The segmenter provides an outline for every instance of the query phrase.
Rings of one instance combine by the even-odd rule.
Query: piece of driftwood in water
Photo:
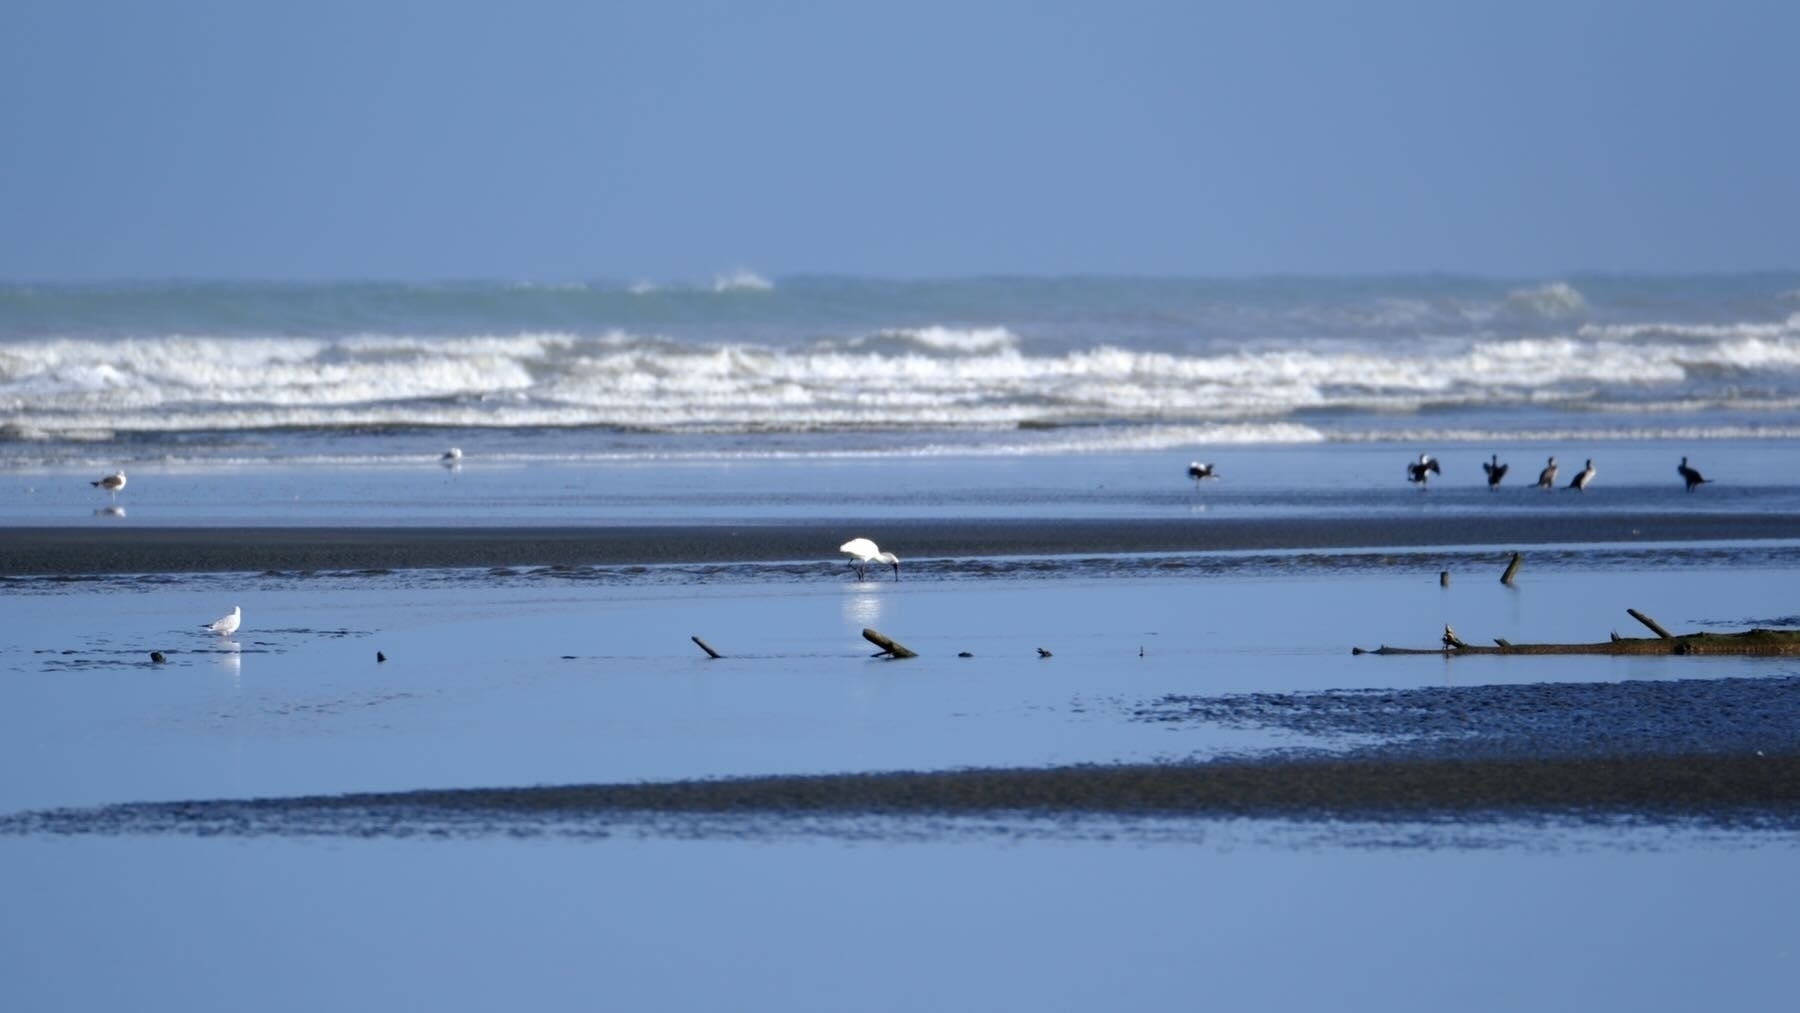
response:
[[[1522,564],[1522,553],[1514,552],[1511,560],[1499,580],[1503,585],[1512,586],[1514,577]]]
[[[879,654],[885,654],[897,659],[917,657],[916,653],[888,637],[871,628],[865,628],[861,631],[863,637],[883,649]]]
[[[712,659],[721,659],[723,656],[704,640],[697,635],[693,635],[690,639],[698,646]]]
[[[1633,617],[1660,634],[1655,638],[1622,638],[1615,631],[1607,642],[1589,643],[1515,644],[1498,637],[1492,647],[1466,643],[1447,625],[1439,648],[1397,648],[1384,645],[1376,649],[1353,648],[1353,654],[1458,656],[1465,655],[1708,655],[1785,656],[1800,655],[1800,630],[1775,630],[1758,628],[1732,633],[1701,633],[1673,635],[1637,610],[1627,610]]]
[[[1663,639],[1672,639],[1673,635],[1653,619],[1635,609],[1629,608],[1625,611],[1635,619]]]

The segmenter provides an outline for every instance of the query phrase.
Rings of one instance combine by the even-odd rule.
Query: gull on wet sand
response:
[[[126,475],[122,470],[118,470],[98,480],[91,481],[90,484],[108,492],[110,496],[114,496],[126,486],[127,482]]]
[[[463,456],[463,453],[459,447],[451,447],[440,455],[439,461],[443,466],[455,468],[459,466]]]
[[[1204,479],[1212,479],[1217,477],[1212,463],[1190,462],[1187,472],[1188,476],[1197,482]]]
[[[879,562],[891,565],[894,571],[895,579],[898,580],[899,558],[892,553],[880,550],[876,543],[867,538],[857,537],[840,546],[840,551],[854,557],[847,562],[857,572],[859,580],[866,579],[866,566],[872,562]]]
[[[209,631],[228,636],[233,633],[239,628],[241,621],[241,606],[234,606],[232,611],[208,624],[203,627]]]

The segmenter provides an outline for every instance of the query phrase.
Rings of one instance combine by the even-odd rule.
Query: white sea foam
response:
[[[714,291],[720,293],[738,291],[768,291],[774,289],[772,282],[760,275],[746,268],[739,268],[715,278],[712,286]]]
[[[540,291],[553,292],[587,292],[591,288],[587,283],[574,281],[552,282],[520,281],[512,283],[507,286],[511,291],[530,292]]]
[[[1005,327],[968,328],[932,327],[886,331],[875,334],[856,337],[845,343],[846,348],[858,351],[901,352],[914,350],[932,353],[945,353],[962,355],[999,352],[1020,347],[1020,338]],[[831,347],[829,342],[818,347]]]
[[[1551,318],[1561,318],[1578,316],[1587,312],[1587,300],[1575,287],[1564,282],[1555,282],[1528,289],[1519,289],[1508,292],[1504,301],[1510,311],[1529,313]]]
[[[1646,404],[1748,408],[1789,403],[1800,389],[1800,313],[1780,323],[1723,325],[1583,325],[1567,336],[1484,340],[1337,341],[1201,354],[1100,345],[1041,355],[1009,328],[936,326],[887,330],[856,338],[792,348],[743,342],[695,343],[614,331],[596,335],[543,332],[441,338],[370,333],[335,339],[176,336],[108,341],[58,339],[0,344],[0,423],[16,433],[135,432],[362,426],[610,427],[719,432],[964,429],[1142,423],[1263,426],[1308,411],[1401,413],[1433,408],[1584,403],[1586,410],[1643,411]]]

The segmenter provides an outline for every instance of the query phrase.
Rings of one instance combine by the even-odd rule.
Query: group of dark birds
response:
[[[1418,461],[1407,464],[1407,478],[1424,489],[1430,474],[1441,474],[1439,462],[1427,454],[1422,453]],[[1490,489],[1498,488],[1508,471],[1509,465],[1499,461],[1495,453],[1482,465]],[[1686,490],[1691,493],[1695,488],[1707,482],[1698,470],[1689,465],[1688,457],[1683,456],[1676,470],[1684,481]],[[1551,491],[1557,486],[1558,466],[1556,458],[1551,455],[1538,477],[1534,487]],[[1584,468],[1573,477],[1566,488],[1584,492],[1598,471],[1592,458],[1585,460]]]
[[[1408,463],[1406,473],[1409,481],[1425,489],[1431,474],[1441,475],[1441,467],[1438,460],[1422,452],[1417,461]],[[1498,488],[1508,471],[1509,465],[1498,460],[1495,453],[1482,467],[1487,476],[1487,483],[1490,489]],[[1709,481],[1696,469],[1689,465],[1688,458],[1684,456],[1677,468],[1688,492]],[[1552,455],[1539,475],[1535,487],[1549,491],[1556,488],[1558,469],[1556,458]],[[1570,481],[1567,488],[1584,492],[1597,473],[1593,459],[1586,459],[1584,468]],[[1188,466],[1188,476],[1197,482],[1218,477],[1213,464],[1195,461]]]

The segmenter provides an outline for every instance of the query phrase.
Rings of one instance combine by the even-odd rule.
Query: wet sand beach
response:
[[[1444,516],[1013,520],[938,521],[909,519],[763,523],[515,527],[0,527],[0,575],[584,565],[640,565],[774,561],[834,558],[835,546],[852,536],[874,531],[909,558],[1333,549],[1380,547],[1476,546],[1523,547],[1538,545],[1793,539],[1800,533],[1795,517],[1784,514],[1648,513]]]

